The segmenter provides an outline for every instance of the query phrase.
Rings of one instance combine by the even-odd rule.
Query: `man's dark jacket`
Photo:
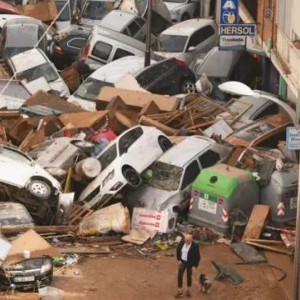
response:
[[[192,243],[187,256],[187,267],[190,268],[194,267],[198,267],[200,260],[200,251],[199,247],[196,243],[192,242]],[[177,260],[180,261],[181,261],[181,251],[184,244],[183,240],[182,242],[180,242],[177,248]]]

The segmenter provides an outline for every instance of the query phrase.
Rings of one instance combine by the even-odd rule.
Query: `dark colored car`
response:
[[[83,34],[74,33],[67,35],[54,38],[52,45],[51,58],[54,63],[58,69],[62,69],[71,65],[76,59],[79,53],[85,44],[88,37],[88,34]]]
[[[6,286],[15,285],[16,289],[25,290],[36,290],[41,287],[49,285],[52,281],[53,275],[53,263],[51,258],[47,256],[35,258],[26,259],[21,261],[10,265],[0,269],[0,286]]]
[[[172,59],[167,59],[143,69],[140,73],[138,73],[135,77],[139,84],[145,89],[153,93],[160,94],[170,95],[174,95],[184,93],[192,93],[196,92],[195,81],[196,83],[196,78],[192,71],[190,70],[184,62],[174,58],[170,58]]]

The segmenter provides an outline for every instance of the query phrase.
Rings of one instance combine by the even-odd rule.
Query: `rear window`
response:
[[[206,40],[207,39],[215,33],[215,30],[210,26],[205,26],[197,31],[193,34],[189,41],[188,47],[192,46],[195,47]]]
[[[97,57],[103,60],[107,60],[108,59],[110,54],[112,50],[112,46],[108,44],[101,41],[100,41],[95,44],[95,45],[92,52],[92,55]]]
[[[209,150],[207,151],[199,157],[199,160],[201,164],[202,168],[207,168],[212,166],[216,164],[221,159],[218,153],[215,152],[211,150]]]
[[[143,135],[143,131],[141,127],[137,127],[127,132],[120,138],[119,145],[119,151],[120,155],[127,152],[130,147]]]
[[[67,46],[72,48],[81,49],[82,49],[86,42],[87,38],[81,37],[73,37],[75,38],[71,38],[67,43]]]

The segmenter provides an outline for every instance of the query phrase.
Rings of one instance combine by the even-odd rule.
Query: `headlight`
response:
[[[124,185],[123,184],[122,182],[118,182],[109,190],[114,191],[116,191],[117,190]]]
[[[41,268],[41,274],[43,274],[51,270],[52,268],[52,264],[50,260],[46,260],[45,263],[44,262]]]
[[[114,170],[112,170],[106,177],[103,181],[102,186],[103,188],[108,182],[109,181],[114,177]]]

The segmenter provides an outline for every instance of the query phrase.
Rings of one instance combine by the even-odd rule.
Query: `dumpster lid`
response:
[[[209,168],[205,169],[201,171],[201,172],[194,182],[192,186],[193,189],[198,189],[201,191],[229,199],[233,196],[241,182],[245,182],[254,181],[252,175],[248,172],[244,170],[239,169],[223,164],[219,164]]]

